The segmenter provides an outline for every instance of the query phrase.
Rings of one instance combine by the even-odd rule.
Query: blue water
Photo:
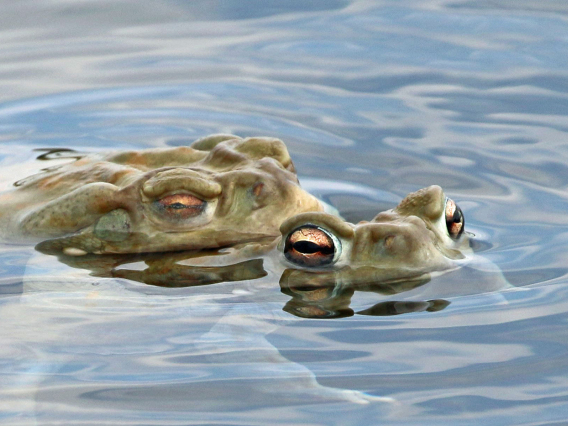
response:
[[[30,169],[50,166],[34,160],[40,148],[67,148],[82,152],[184,145],[208,133],[275,136],[285,140],[304,186],[336,207],[345,218],[356,223],[394,205],[408,192],[436,183],[461,205],[478,254],[499,267],[514,289],[450,298],[447,306],[427,311],[412,304],[404,314],[375,316],[360,313],[385,299],[381,295],[358,291],[352,296],[350,317],[310,320],[290,314],[291,296],[280,290],[279,276],[259,274],[253,279],[188,288],[164,288],[142,284],[133,272],[120,279],[100,278],[92,265],[66,263],[28,247],[0,246],[0,425],[72,424],[77,425],[370,425],[562,425],[568,418],[568,7],[561,1],[480,0],[368,1],[129,1],[5,1],[0,16],[0,190],[27,176]],[[150,259],[130,259],[120,268],[133,271],[145,269]]]

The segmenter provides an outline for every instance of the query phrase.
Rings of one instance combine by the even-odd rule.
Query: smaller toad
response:
[[[335,216],[321,212],[311,212],[299,214],[285,221],[280,228],[282,237],[279,247],[289,265],[294,268],[306,270],[317,270],[319,280],[331,277],[347,282],[383,282],[406,278],[429,272],[456,268],[456,260],[465,259],[464,253],[471,251],[468,238],[464,233],[465,223],[463,213],[453,200],[446,197],[440,187],[434,185],[407,195],[396,208],[379,213],[369,222],[362,222],[356,225],[350,224]]]

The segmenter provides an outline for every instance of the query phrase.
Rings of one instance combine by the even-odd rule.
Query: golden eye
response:
[[[286,239],[284,249],[284,256],[291,262],[303,266],[310,267],[325,266],[333,263],[340,249],[340,245],[339,241],[326,231],[314,225],[304,225],[290,232]]]
[[[169,218],[176,219],[185,219],[195,217],[201,214],[205,208],[207,202],[189,194],[173,194],[164,197],[154,202],[154,204],[158,209],[161,212]]]
[[[446,201],[445,212],[445,217],[447,229],[451,238],[456,239],[460,237],[463,232],[465,227],[465,221],[464,216],[462,211],[456,203],[447,197]]]

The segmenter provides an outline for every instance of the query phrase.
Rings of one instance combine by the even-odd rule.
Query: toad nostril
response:
[[[385,248],[390,249],[393,244],[394,240],[395,240],[395,236],[391,235],[385,237],[384,242],[384,244],[383,242]]]

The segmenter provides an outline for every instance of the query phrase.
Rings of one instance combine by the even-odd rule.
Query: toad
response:
[[[359,315],[393,315],[408,312],[443,310],[450,302],[446,299],[465,295],[492,292],[509,288],[509,284],[495,265],[474,253],[470,246],[469,236],[465,231],[465,218],[459,206],[444,194],[441,187],[434,185],[409,194],[393,209],[379,213],[370,221],[352,225],[335,216],[321,212],[302,213],[287,220],[282,224],[278,251],[285,270],[281,273],[280,284],[282,292],[292,297],[283,309],[300,317],[330,318],[354,315],[354,311],[350,306],[352,297],[356,291],[372,292],[382,295],[377,304],[358,311]]]
[[[393,209],[379,213],[373,220],[354,225],[326,212],[304,212],[285,220],[280,227],[280,237],[239,244],[224,249],[202,252],[188,252],[136,255],[71,257],[60,254],[59,260],[73,267],[91,270],[94,276],[121,278],[157,286],[173,288],[200,286],[224,282],[251,282],[257,288],[264,283],[271,288],[279,280],[281,292],[293,298],[284,309],[299,316],[328,317],[352,315],[351,298],[356,290],[380,294],[381,304],[357,312],[363,314],[384,314],[390,312],[443,309],[447,304],[444,298],[500,290],[510,287],[496,266],[473,253],[465,227],[464,215],[455,202],[446,196],[440,186],[431,186],[408,195]]]
[[[76,160],[62,166],[50,168],[17,184],[16,188],[1,195],[0,229],[6,238],[28,241],[41,241],[44,248],[60,250],[69,255],[176,251],[224,247],[265,237],[276,237],[281,223],[289,217],[302,212],[323,210],[323,204],[300,187],[292,161],[283,142],[275,138],[261,137],[243,139],[233,135],[212,135],[196,141],[190,146],[78,156]]]
[[[365,221],[355,225],[346,222],[336,216],[322,212],[308,212],[296,215],[284,221],[280,228],[282,236],[278,246],[289,266],[306,270],[319,270],[318,280],[334,277],[334,280],[363,283],[376,281],[391,282],[429,272],[451,269],[470,252],[468,236],[464,234],[465,224],[464,216],[458,205],[445,195],[441,187],[434,185],[409,194],[393,209],[379,213],[369,222]]]
[[[119,152],[104,154],[77,155],[75,161],[48,169],[17,184],[15,189],[2,194],[0,203],[4,208],[0,215],[4,236],[39,241],[37,248],[42,252],[58,253],[64,263],[92,270],[95,275],[120,277],[165,286],[190,286],[222,281],[249,280],[266,276],[279,276],[281,287],[292,293],[294,288],[372,285],[373,291],[392,293],[405,292],[429,280],[431,275],[474,264],[479,257],[472,255],[461,209],[435,185],[408,195],[394,209],[379,213],[373,220],[354,225],[324,211],[325,205],[300,187],[293,164],[283,141],[271,138],[242,138],[231,135],[213,135],[198,140],[188,147]],[[129,271],[132,254],[149,267]],[[72,261],[67,257],[87,254],[85,260]],[[98,254],[115,255],[103,260],[97,258]],[[214,249],[205,254],[200,249]],[[179,255],[163,254],[178,251]]]

